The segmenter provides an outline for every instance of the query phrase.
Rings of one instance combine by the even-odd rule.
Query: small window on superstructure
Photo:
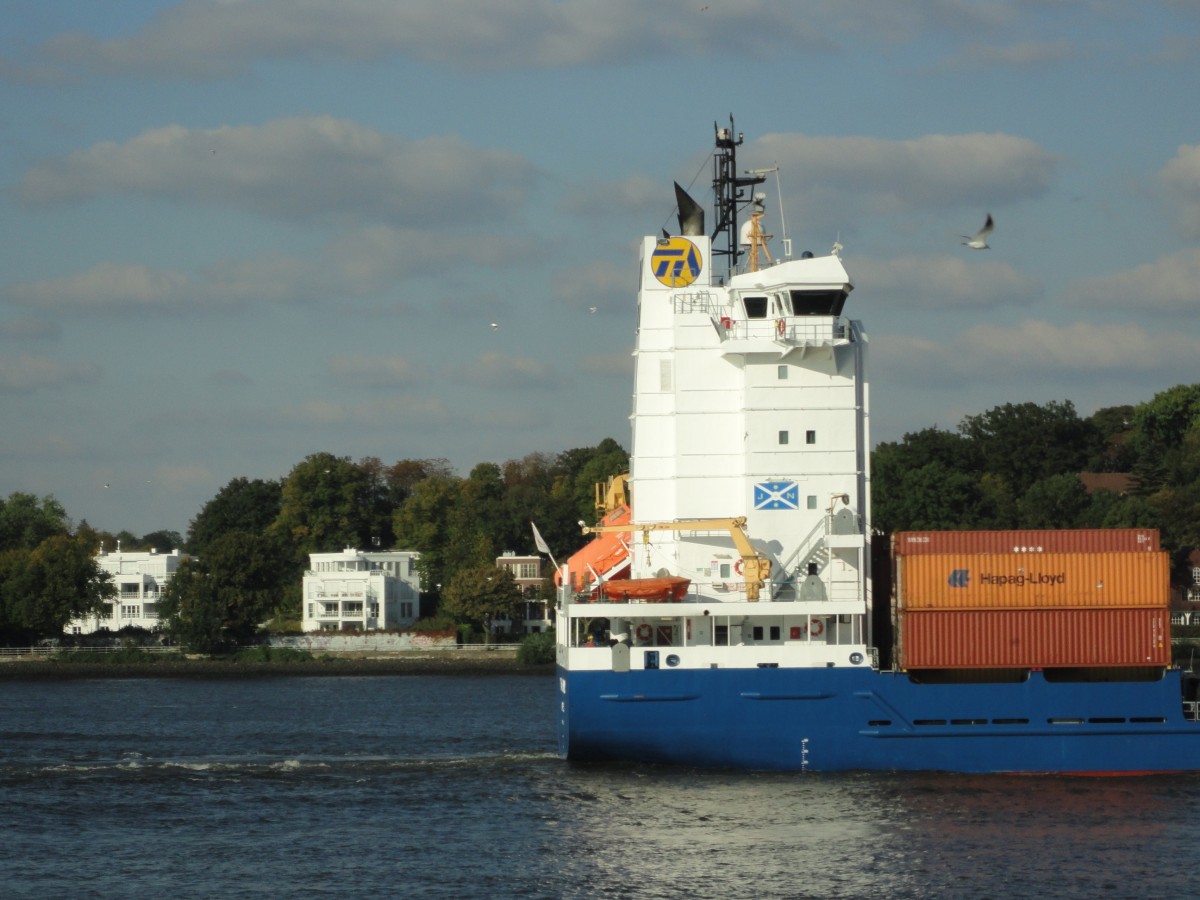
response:
[[[770,640],[775,641],[779,641],[781,636],[780,626],[774,625],[770,627]]]
[[[787,445],[789,441],[788,431],[784,430],[778,431],[778,443],[781,445]]]
[[[816,445],[816,430],[806,430],[806,445]]]
[[[785,365],[779,365],[777,368],[777,376],[778,380],[788,380],[788,367]]]
[[[768,298],[765,296],[747,296],[742,298],[747,319],[763,319],[767,317],[768,307]]]
[[[813,510],[817,508],[817,499],[816,495],[807,495],[807,509]]]

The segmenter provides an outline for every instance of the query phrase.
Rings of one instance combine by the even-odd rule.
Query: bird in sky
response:
[[[590,307],[589,308],[589,312],[592,314],[596,313],[598,307],[592,306]]]
[[[492,330],[497,330],[499,327],[498,323],[492,322],[490,326]]]
[[[962,235],[963,239],[962,244],[971,249],[990,249],[987,239],[994,227],[993,218],[988,212],[984,226],[973,236]]]

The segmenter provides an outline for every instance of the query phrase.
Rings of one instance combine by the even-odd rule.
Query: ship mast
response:
[[[738,219],[741,208],[752,202],[752,195],[748,197],[745,189],[764,182],[766,176],[757,174],[738,176],[736,162],[736,148],[744,142],[744,134],[734,131],[734,122],[731,114],[728,128],[721,127],[714,123],[715,137],[715,148],[713,160],[713,188],[717,224],[712,235],[714,256],[724,256],[726,260],[727,281],[736,271],[739,251],[739,238]],[[724,238],[721,243],[716,243],[719,236]]]

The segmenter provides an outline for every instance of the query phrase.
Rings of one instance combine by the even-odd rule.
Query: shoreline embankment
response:
[[[328,653],[306,660],[241,660],[231,657],[205,657],[165,654],[149,660],[107,662],[95,659],[64,659],[52,656],[0,657],[0,680],[62,680],[132,678],[224,679],[271,677],[348,677],[422,675],[466,676],[499,675],[551,676],[555,668],[553,664],[528,665],[518,662],[515,653],[464,649],[421,651],[373,655]]]

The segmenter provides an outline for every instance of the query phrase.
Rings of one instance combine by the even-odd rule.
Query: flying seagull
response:
[[[962,244],[971,249],[990,249],[987,240],[994,227],[992,216],[988,212],[984,226],[973,236],[962,235],[963,239]]]
[[[592,306],[590,307],[589,308],[589,312],[593,314],[597,311],[597,307],[593,306]]]
[[[497,330],[499,327],[498,323],[493,322],[490,326],[492,330]]]

